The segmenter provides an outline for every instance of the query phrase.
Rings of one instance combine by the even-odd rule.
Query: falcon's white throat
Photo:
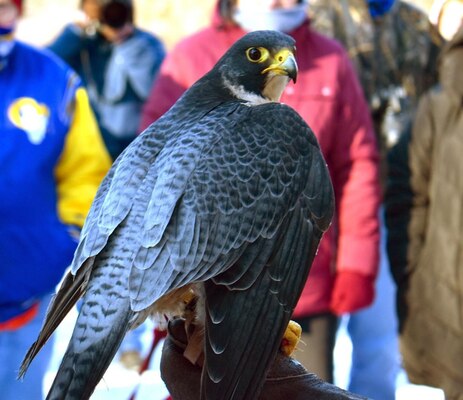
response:
[[[286,86],[290,80],[288,76],[270,72],[269,71],[264,89],[261,96],[253,92],[246,91],[242,85],[238,86],[234,85],[229,81],[225,80],[224,84],[233,94],[236,97],[249,103],[249,105],[257,105],[272,102],[279,102],[282,94]]]

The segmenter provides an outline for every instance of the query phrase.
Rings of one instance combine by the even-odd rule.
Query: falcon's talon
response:
[[[294,321],[291,320],[287,327],[280,345],[280,350],[287,356],[291,356],[300,340],[302,331],[302,329],[300,325]]]

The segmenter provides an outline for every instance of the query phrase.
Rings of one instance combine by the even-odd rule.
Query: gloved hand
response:
[[[288,399],[297,400],[308,400],[312,399],[323,400],[365,400],[366,398],[349,393],[321,380],[317,376],[306,371],[303,366],[293,359],[280,352],[277,356],[268,376],[259,400],[274,400]],[[185,331],[184,320],[176,319],[170,322],[168,328],[168,335],[164,344],[161,361],[161,375],[170,393],[173,400],[198,400],[200,395],[201,366],[194,365],[184,357],[183,353],[187,343],[187,339]]]
[[[375,289],[374,286],[375,279],[373,277],[350,271],[341,271],[336,275],[331,301],[330,308],[334,314],[339,315],[356,311],[368,306],[373,302]]]

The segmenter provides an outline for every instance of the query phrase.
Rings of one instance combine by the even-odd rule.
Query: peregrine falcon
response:
[[[72,265],[49,309],[42,331],[23,362],[21,374],[79,298],[84,297],[72,337],[47,399],[88,399],[114,356],[126,332],[151,315],[170,318],[184,313],[194,297],[196,323],[204,326],[204,363],[201,384],[201,399],[256,399],[305,283],[323,233],[330,225],[334,208],[334,196],[327,167],[313,132],[294,110],[278,101],[289,80],[296,80],[295,40],[285,34],[272,31],[257,31],[246,35],[235,43],[208,73],[196,82],[167,113],[143,132],[119,157],[102,183],[85,223]]]

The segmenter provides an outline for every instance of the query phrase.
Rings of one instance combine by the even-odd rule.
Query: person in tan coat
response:
[[[448,400],[463,400],[463,174],[463,75],[460,70],[463,63],[463,27],[452,39],[442,50],[439,65],[439,85],[428,92],[421,99],[411,134],[403,138],[390,155],[390,174],[386,194],[386,221],[389,229],[388,248],[392,269],[398,290],[398,308],[400,323],[400,344],[404,365],[411,382],[442,388]]]

